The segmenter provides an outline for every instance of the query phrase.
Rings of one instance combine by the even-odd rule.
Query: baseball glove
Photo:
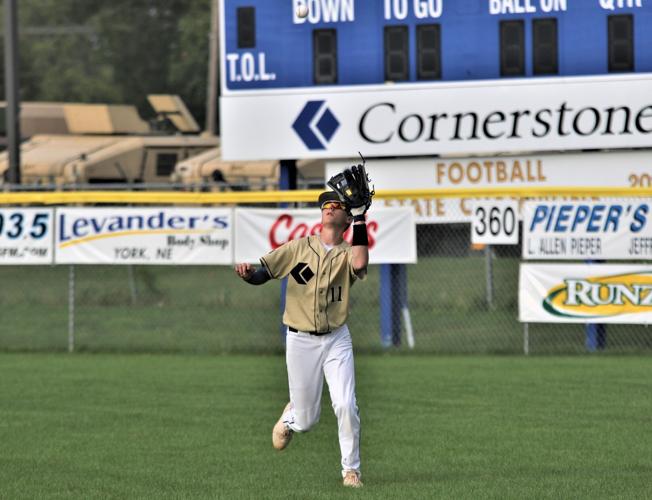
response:
[[[362,164],[355,165],[330,178],[327,184],[340,198],[354,216],[365,214],[371,205],[373,196],[375,193],[375,188],[369,188],[370,179],[365,169],[365,160],[361,154]]]

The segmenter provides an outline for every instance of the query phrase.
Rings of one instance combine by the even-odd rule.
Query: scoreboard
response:
[[[652,0],[251,0],[225,0],[223,15],[223,92],[251,89],[275,89],[330,85],[383,84],[387,82],[462,81],[511,77],[602,75],[612,72],[652,72]],[[296,9],[305,4],[309,9],[307,18],[297,18]]]
[[[221,114],[225,157],[247,159],[356,156],[358,148],[370,155],[413,155],[502,151],[534,147],[514,140],[507,144],[463,143],[431,138],[429,147],[424,146],[411,129],[428,127],[427,116],[404,125],[402,145],[388,141],[383,148],[377,143],[390,133],[380,132],[374,138],[362,131],[362,116],[367,109],[351,114],[354,106],[372,95],[397,109],[405,106],[389,97],[419,92],[419,100],[433,101],[452,100],[459,105],[491,99],[506,101],[513,88],[532,98],[566,92],[566,81],[588,79],[587,94],[597,96],[618,89],[635,95],[631,113],[640,113],[640,129],[647,135],[647,101],[640,101],[646,93],[652,96],[652,0],[221,0]],[[587,114],[578,117],[579,142],[558,144],[556,148],[601,148],[601,140],[585,141],[583,132],[592,128]],[[611,142],[608,147],[637,147],[649,144],[649,135],[645,140]],[[270,121],[273,128],[293,131],[287,137],[257,126]],[[615,118],[605,115],[595,130],[604,132],[606,121]],[[540,150],[554,149],[552,144],[541,141],[535,145]],[[351,140],[344,142],[336,136],[347,128]],[[308,6],[308,15],[301,19],[296,13],[299,7]],[[276,147],[262,146],[265,139],[261,134],[276,142]],[[234,140],[247,133],[249,141]],[[251,143],[251,135],[257,133],[257,143]],[[613,102],[614,107],[631,104]],[[465,107],[459,113],[475,111]],[[413,148],[400,147],[412,142]]]

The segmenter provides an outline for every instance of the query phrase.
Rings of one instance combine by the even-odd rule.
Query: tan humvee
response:
[[[167,136],[93,136],[37,135],[21,146],[21,180],[23,184],[53,184],[58,185],[92,183],[169,183],[171,174],[177,162],[215,145],[216,141],[215,137]],[[0,155],[0,173],[7,169],[6,155]]]
[[[259,190],[273,190],[278,188],[280,172],[280,161],[254,161],[248,162],[224,161],[221,157],[221,149],[217,147],[177,163],[172,176],[173,180],[186,186],[213,186],[215,190],[230,189],[237,190],[247,188]],[[299,180],[305,184],[312,183],[323,186],[324,178],[324,160],[298,160],[297,167]]]
[[[34,135],[39,134],[68,134],[69,132],[64,113],[64,103],[48,102],[22,102],[19,118],[20,125],[21,141],[27,140]],[[8,147],[6,133],[6,102],[0,100],[0,152]]]
[[[63,104],[51,103],[47,106],[31,107],[32,127],[29,133],[47,125],[53,128],[58,127],[58,133],[36,134],[21,145],[21,183],[26,184],[51,184],[58,185],[96,183],[170,183],[170,176],[177,162],[219,145],[219,139],[214,136],[196,135],[200,128],[177,96],[147,96],[157,113],[157,121],[177,130],[177,134],[164,134],[156,130],[138,116],[135,106],[96,104]],[[8,167],[8,154],[0,152],[0,184]],[[26,111],[31,108],[25,104],[21,108],[21,122],[31,114]]]

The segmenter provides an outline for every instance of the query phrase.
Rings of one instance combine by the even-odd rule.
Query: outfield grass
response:
[[[652,359],[641,357],[417,357],[357,356],[358,395],[363,426],[362,447],[364,489],[357,491],[344,490],[340,483],[335,421],[326,395],[320,424],[310,433],[296,436],[287,451],[279,453],[271,448],[271,429],[287,399],[284,359],[279,356],[221,356],[1,354],[0,363],[0,498],[82,498],[268,498],[272,499],[317,498],[472,498],[587,498],[650,498],[652,482],[652,397]]]
[[[237,278],[229,266],[139,266],[132,269],[132,282],[126,266],[75,266],[75,347],[81,352],[218,353],[279,353],[282,349],[279,331],[281,319],[279,282],[274,281],[258,287],[247,285]],[[417,265],[408,265],[408,297],[417,351],[424,353],[521,353],[523,349],[523,325],[517,321],[518,258],[498,258],[494,264],[494,293],[491,308],[486,303],[484,257],[449,258],[441,257],[420,257]],[[0,351],[66,351],[68,343],[68,266],[0,266]],[[380,274],[378,266],[371,266],[367,281],[354,286],[349,324],[358,348],[366,352],[381,352]],[[583,353],[583,325],[530,325],[530,346],[533,353]],[[652,333],[643,325],[609,325],[608,352],[652,352]],[[404,337],[403,346],[393,350],[408,351]]]

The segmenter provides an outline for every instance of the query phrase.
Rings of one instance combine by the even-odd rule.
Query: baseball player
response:
[[[351,197],[351,189],[340,195],[334,191],[323,192],[319,197],[322,227],[321,233],[290,241],[261,258],[262,266],[256,269],[251,264],[243,263],[235,265],[235,272],[249,284],[260,285],[272,278],[279,279],[289,275],[283,321],[287,327],[286,354],[290,400],[273,429],[272,440],[274,448],[281,451],[287,447],[294,433],[308,432],[319,420],[324,377],[328,385],[333,408],[337,418],[343,482],[347,487],[362,487],[360,471],[360,420],[356,401],[354,366],[351,337],[346,322],[348,314],[350,288],[357,279],[365,279],[368,261],[368,241],[364,214],[369,207],[374,193],[368,191],[367,178],[363,165],[351,168],[356,175],[347,177],[355,195]],[[353,222],[353,236],[351,245],[344,241],[343,234]],[[346,186],[334,183],[331,187],[341,189]],[[342,177],[343,185],[348,180]]]

